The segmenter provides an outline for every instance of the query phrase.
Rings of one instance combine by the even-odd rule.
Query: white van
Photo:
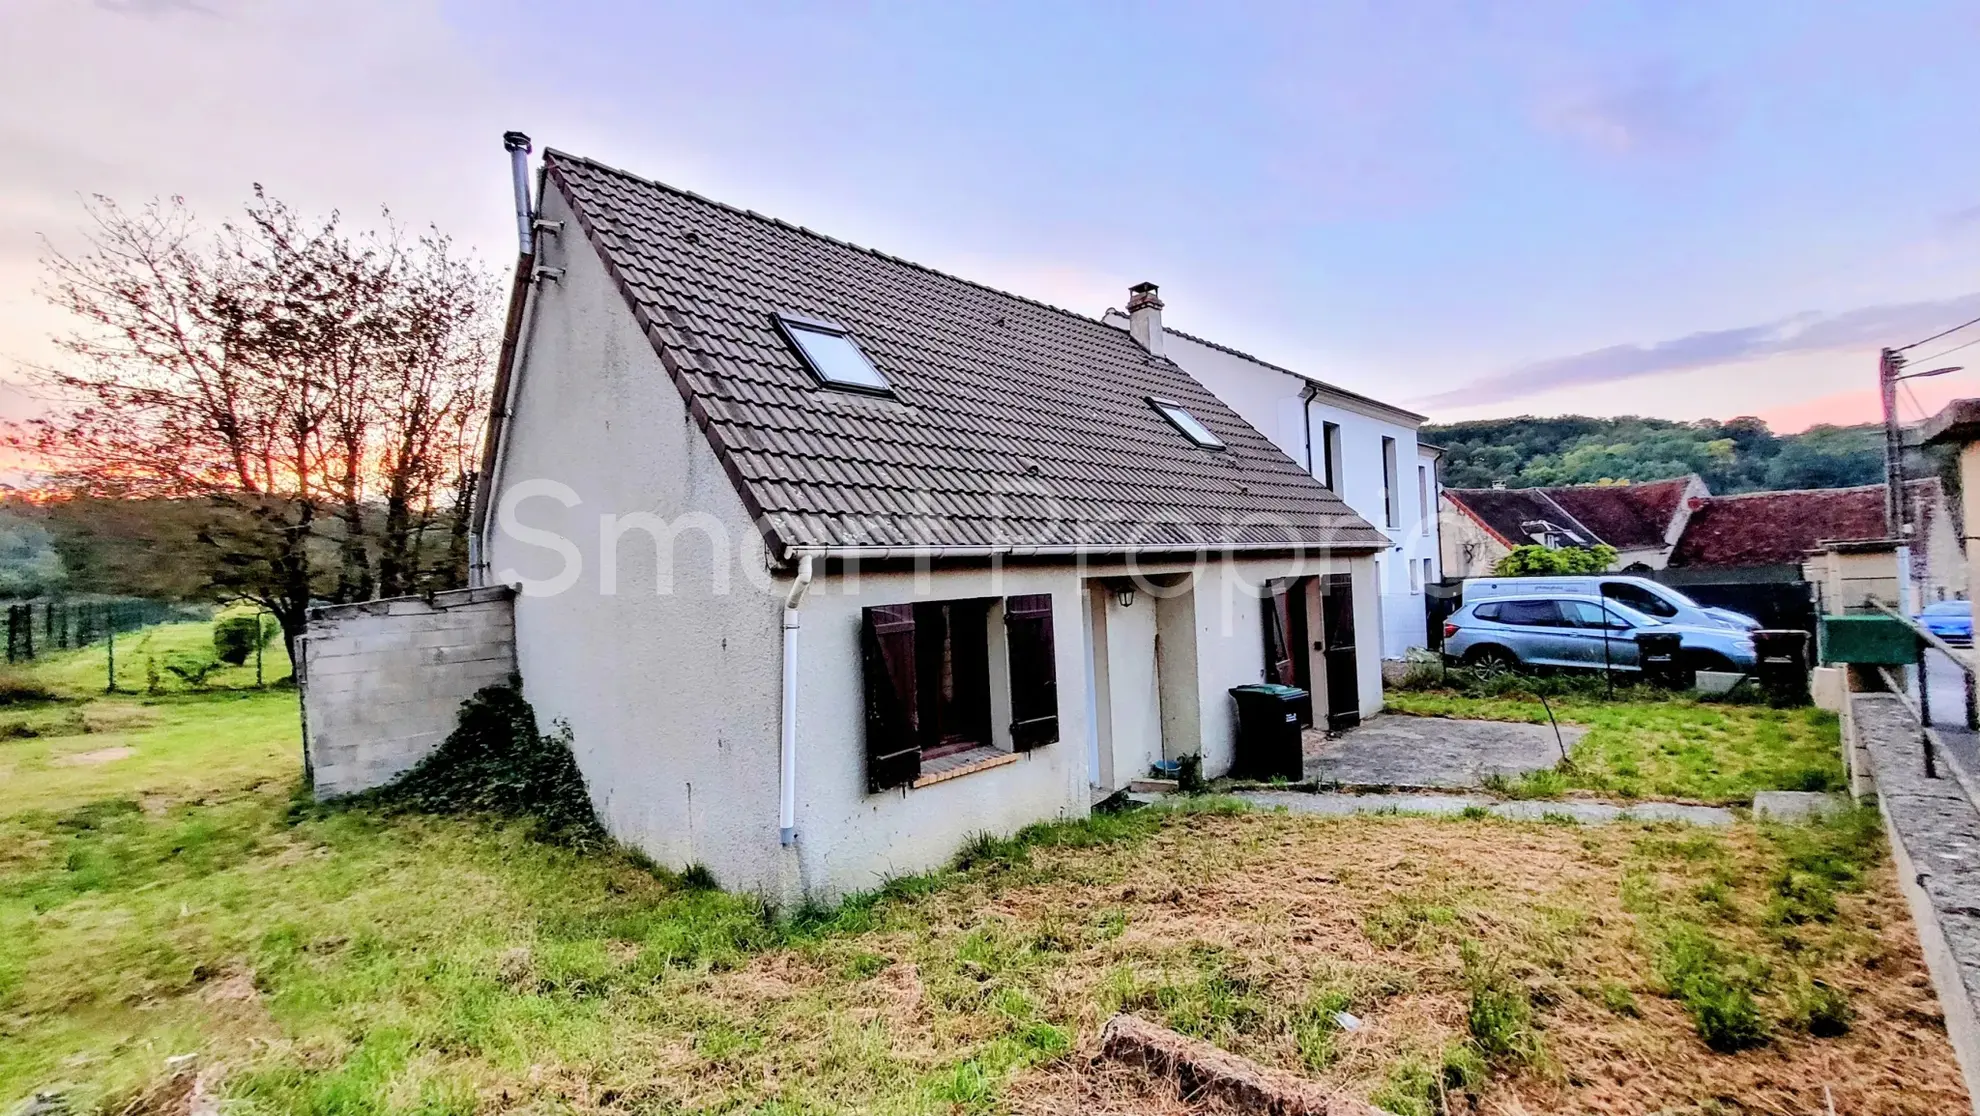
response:
[[[1729,610],[1701,605],[1676,589],[1645,578],[1626,575],[1549,575],[1541,576],[1468,578],[1462,584],[1462,601],[1467,604],[1495,597],[1557,594],[1570,595],[1597,595],[1608,598],[1658,620],[1673,624],[1751,630],[1759,629],[1760,623],[1748,616]]]

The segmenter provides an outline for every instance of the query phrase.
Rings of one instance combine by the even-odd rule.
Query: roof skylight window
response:
[[[1226,448],[1224,443],[1199,420],[1181,405],[1169,400],[1151,397],[1149,401],[1166,419],[1195,444],[1206,449],[1221,450]]]
[[[786,335],[798,349],[809,370],[824,386],[882,394],[890,393],[891,387],[884,375],[868,360],[844,329],[829,324],[779,316],[779,323]]]

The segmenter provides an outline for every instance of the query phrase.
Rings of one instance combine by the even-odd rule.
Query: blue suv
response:
[[[1639,632],[1678,633],[1688,665],[1698,670],[1749,671],[1756,661],[1750,632],[1723,627],[1664,623],[1601,596],[1547,595],[1496,597],[1464,605],[1449,617],[1444,627],[1444,654],[1470,665],[1537,666],[1595,669],[1639,669],[1636,636]]]

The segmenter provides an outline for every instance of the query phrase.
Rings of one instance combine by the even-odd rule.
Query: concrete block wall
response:
[[[313,609],[303,645],[303,699],[307,747],[317,798],[330,798],[381,786],[418,763],[452,732],[461,702],[485,686],[506,681],[516,670],[512,588],[498,586]]]

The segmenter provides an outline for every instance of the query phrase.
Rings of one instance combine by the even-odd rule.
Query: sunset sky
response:
[[[302,208],[436,223],[501,267],[514,251],[503,130],[1091,315],[1123,302],[1130,282],[1161,283],[1168,323],[1446,420],[1565,411],[1692,418],[1757,413],[1782,430],[1875,417],[1875,353],[1980,315],[1980,6],[1969,1],[1842,5],[1790,2],[1041,4],[827,3],[422,3],[417,0],[7,0],[0,26],[0,366],[0,413],[31,410],[16,365],[54,359],[45,337],[63,324],[35,296],[41,240],[76,245],[85,194],[135,201],[177,193],[213,219],[235,210],[257,181]],[[1980,345],[1944,357],[1975,370],[1915,384],[1906,417],[1980,390]],[[1980,337],[1979,327],[1917,356]]]

